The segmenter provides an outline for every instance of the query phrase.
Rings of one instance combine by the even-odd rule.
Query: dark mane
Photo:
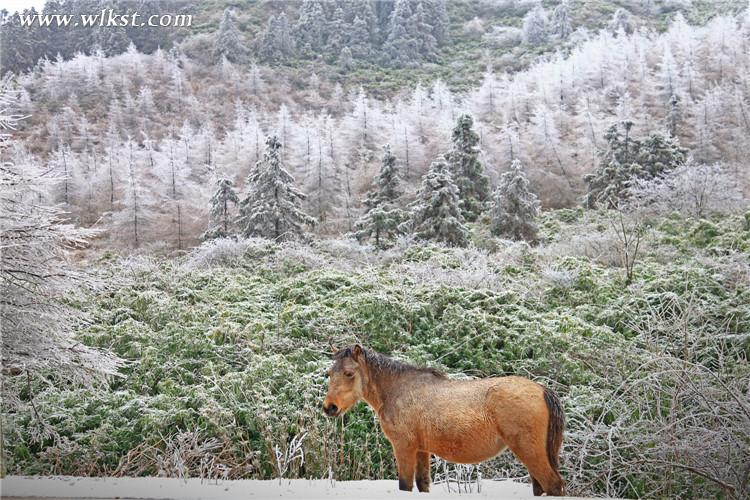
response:
[[[362,347],[361,349],[368,366],[383,371],[396,374],[411,372],[428,373],[440,378],[448,378],[444,373],[434,368],[422,367],[394,359],[370,349]],[[352,357],[354,346],[348,346],[337,351],[332,359],[337,360]]]

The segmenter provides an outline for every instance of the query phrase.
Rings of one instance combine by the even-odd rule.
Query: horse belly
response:
[[[429,443],[429,450],[426,450],[450,462],[469,464],[478,463],[494,457],[507,448],[505,444],[496,433],[487,428],[487,432],[482,432],[470,433],[463,435],[451,435],[451,433],[446,433]]]

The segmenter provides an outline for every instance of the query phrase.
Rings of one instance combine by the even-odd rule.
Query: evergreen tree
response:
[[[461,210],[459,190],[454,181],[447,163],[442,160],[435,160],[423,179],[415,201],[411,206],[412,210],[410,220],[401,226],[402,230],[410,229],[418,239],[438,241],[451,246],[466,246],[469,240],[468,233]]]
[[[223,55],[228,60],[234,62],[242,60],[245,50],[241,40],[241,35],[234,22],[230,9],[226,8],[219,26],[214,45],[214,56],[220,59]]]
[[[293,31],[294,38],[303,55],[310,56],[316,53],[322,49],[324,44],[325,28],[325,15],[320,0],[304,0],[300,12],[298,20],[295,25]]]
[[[401,193],[400,186],[400,179],[395,156],[391,153],[390,144],[385,144],[380,173],[375,177],[376,188],[368,194],[364,202],[366,210],[362,217],[355,224],[355,236],[361,242],[370,238],[374,238],[376,247],[381,248],[385,247],[400,234],[400,225],[404,222],[405,214],[397,205],[397,200]]]
[[[530,45],[540,45],[546,43],[548,39],[548,23],[547,16],[544,9],[541,5],[538,5],[527,13],[523,20],[522,37],[524,43]]]
[[[655,133],[641,141],[638,158],[637,160],[642,170],[639,174],[639,177],[649,179],[661,176],[673,170],[677,167],[684,164],[687,159],[687,150],[679,146],[677,140],[671,136]]]
[[[634,30],[633,24],[630,13],[625,8],[618,8],[613,15],[613,17],[608,25],[609,32],[616,34],[622,30],[625,34],[632,34]]]
[[[552,27],[552,31],[559,39],[563,40],[568,38],[572,32],[572,28],[570,19],[569,6],[567,0],[565,0],[557,6],[553,12],[551,23]]]
[[[620,202],[628,197],[628,188],[632,181],[638,179],[651,179],[662,175],[672,170],[686,161],[687,153],[685,149],[681,148],[674,138],[658,134],[653,134],[644,140],[638,140],[631,137],[632,122],[626,121],[620,124],[625,133],[620,133],[620,126],[614,124],[604,136],[608,146],[600,154],[599,164],[594,172],[583,177],[588,186],[588,192],[586,196],[586,205],[592,207],[604,203],[610,207],[616,207]]]
[[[388,35],[383,47],[383,52],[387,62],[394,66],[403,66],[416,63],[420,60],[419,43],[415,37],[415,32],[411,29],[411,22],[412,14],[409,0],[397,0],[390,17]]]
[[[282,145],[275,135],[267,138],[263,159],[257,163],[248,176],[248,191],[246,196],[240,203],[240,215],[239,220],[242,234],[246,237],[256,236],[276,240],[301,238],[304,234],[304,225],[314,225],[314,220],[300,209],[300,203],[306,196],[294,187],[294,179],[281,163],[281,151]]]
[[[326,52],[333,54],[339,54],[344,45],[346,40],[346,24],[343,11],[341,8],[336,8],[333,13],[333,15],[327,27],[328,37],[326,43]]]
[[[433,27],[432,33],[438,45],[443,45],[448,42],[449,27],[449,19],[446,8],[446,0],[422,0],[426,17],[426,22]]]
[[[537,197],[529,188],[529,182],[523,170],[521,162],[516,159],[511,166],[511,170],[502,175],[498,186],[493,195],[493,204],[490,210],[491,232],[496,235],[536,242],[538,230],[535,220],[538,214],[540,205]]]
[[[604,137],[607,143],[607,148],[600,152],[599,164],[594,172],[584,176],[584,180],[588,185],[588,191],[585,200],[587,206],[592,208],[602,203],[610,207],[616,207],[626,195],[628,182],[640,167],[636,162],[640,146],[638,142],[631,137],[632,122],[626,121],[620,124],[611,125]],[[621,125],[624,133],[619,130]]]
[[[484,209],[484,203],[487,199],[489,194],[489,180],[479,159],[479,136],[473,129],[473,120],[471,116],[465,114],[460,116],[452,133],[452,147],[445,157],[450,166],[453,177],[459,189],[462,214],[467,221],[474,221]]]
[[[267,62],[280,62],[285,60],[294,54],[295,47],[286,15],[282,13],[278,16],[271,16],[268,22],[266,29],[260,34],[257,42],[258,48],[258,54],[261,59]]]
[[[92,30],[92,42],[107,56],[114,56],[125,52],[128,48],[131,42],[127,35],[125,28],[118,26],[98,26]]]
[[[433,26],[429,23],[422,1],[417,6],[410,20],[410,28],[413,32],[418,45],[418,50],[421,56],[427,60],[434,60],[437,52],[437,41],[433,34]]]
[[[347,45],[350,49],[353,58],[360,60],[366,60],[370,58],[372,54],[372,45],[369,30],[366,22],[363,18],[356,16],[353,21],[347,35]]]
[[[232,180],[225,178],[220,178],[217,182],[217,188],[210,201],[211,205],[209,216],[209,225],[207,231],[203,234],[203,239],[225,238],[230,235],[231,219],[230,203],[235,206],[240,202]]]
[[[349,47],[344,47],[341,51],[338,60],[340,67],[347,70],[353,68],[353,61],[352,52]]]

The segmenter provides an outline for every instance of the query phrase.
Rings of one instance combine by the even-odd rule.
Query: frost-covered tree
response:
[[[346,31],[347,25],[344,16],[343,8],[335,8],[332,16],[327,25],[327,30],[326,51],[334,55],[340,53],[346,41]]]
[[[294,42],[288,20],[284,12],[279,15],[270,17],[265,30],[261,32],[257,41],[259,59],[268,62],[279,62],[285,60],[294,54],[295,48]]]
[[[673,212],[679,212],[686,216],[701,218],[714,215],[735,213],[748,207],[748,201],[743,194],[737,179],[727,167],[721,164],[707,165],[695,165],[689,163],[678,167],[664,175],[654,179],[638,179],[631,184],[630,189],[632,207],[658,215],[667,215]]]
[[[525,44],[532,45],[541,45],[547,42],[549,34],[549,29],[547,16],[545,10],[541,5],[537,5],[527,13],[523,20],[522,39]]]
[[[371,57],[373,48],[369,30],[366,20],[357,15],[349,27],[347,35],[347,46],[350,50],[353,58],[360,61],[369,59]]]
[[[537,196],[530,190],[529,183],[520,160],[514,160],[511,166],[511,170],[501,175],[497,189],[493,194],[493,201],[489,213],[491,224],[491,232],[496,235],[536,242],[538,235],[538,229],[536,222],[540,205]]]
[[[447,12],[446,5],[446,0],[421,0],[426,16],[427,23],[432,26],[432,35],[435,39],[438,45],[442,45],[447,43],[449,34],[450,22]]]
[[[420,59],[419,46],[415,31],[411,26],[412,10],[409,0],[397,0],[390,17],[388,28],[388,34],[382,49],[387,62],[394,66],[404,66],[418,62]]]
[[[551,21],[551,32],[561,40],[567,39],[571,35],[573,31],[570,19],[569,5],[567,0],[564,0],[554,9]]]
[[[232,180],[223,177],[218,179],[216,184],[217,188],[210,201],[211,205],[209,215],[209,224],[207,230],[203,235],[203,239],[226,238],[231,232],[232,222],[231,205],[236,205],[240,202]]]
[[[611,206],[616,206],[626,195],[629,180],[633,177],[638,169],[637,160],[639,149],[639,143],[631,137],[632,122],[624,122],[620,125],[616,124],[609,128],[604,138],[607,143],[606,149],[601,151],[598,165],[594,172],[584,176],[584,180],[588,185],[588,191],[585,199],[587,207],[594,207],[600,204]]]
[[[633,34],[634,29],[632,17],[629,11],[623,8],[618,8],[613,15],[613,16],[608,25],[608,28],[611,33],[616,34],[621,31],[627,34]]]
[[[461,208],[464,218],[469,221],[474,221],[484,209],[484,203],[487,199],[489,194],[489,180],[479,159],[479,136],[473,129],[473,118],[468,115],[461,115],[458,119],[452,133],[452,147],[445,156],[450,168],[453,178],[459,189]]]
[[[281,151],[282,145],[274,134],[267,138],[265,151],[262,159],[257,163],[248,176],[247,194],[240,204],[239,224],[244,237],[261,237],[274,240],[284,240],[300,238],[304,235],[304,225],[314,225],[314,219],[302,211],[300,205],[306,196],[295,188],[293,178],[281,163]]]
[[[595,171],[583,177],[588,186],[588,192],[586,196],[586,204],[591,207],[601,204],[616,208],[621,201],[627,198],[629,184],[636,179],[651,179],[670,171],[686,161],[686,150],[680,147],[673,138],[659,134],[653,134],[644,140],[634,139],[630,133],[634,123],[628,121],[611,126],[603,138],[607,141],[607,146],[600,154],[599,163]]]
[[[359,242],[372,238],[376,247],[383,248],[390,244],[400,233],[399,226],[404,222],[405,216],[404,211],[398,207],[397,200],[401,194],[400,179],[395,157],[391,152],[390,145],[385,144],[383,154],[381,168],[375,179],[375,189],[368,194],[364,202],[365,212],[355,225],[355,235]]]
[[[687,159],[687,150],[681,147],[676,138],[663,134],[655,133],[640,141],[640,146],[637,161],[642,170],[638,176],[644,178],[653,178],[668,172],[685,163]]]
[[[451,170],[446,162],[442,160],[436,160],[431,165],[429,170],[424,177],[420,188],[417,193],[417,198],[411,206],[410,220],[402,225],[402,230],[413,232],[417,239],[436,241],[452,246],[464,246],[468,244],[469,237],[460,206],[460,197],[458,187],[453,180]]]
[[[429,22],[428,16],[426,15],[423,3],[421,2],[417,4],[410,20],[410,26],[414,33],[414,37],[418,44],[417,49],[422,57],[426,60],[431,61],[435,59],[437,54],[437,48],[438,42],[433,34],[434,28]]]
[[[93,277],[71,264],[70,254],[77,248],[83,247],[96,232],[78,228],[64,222],[65,214],[56,206],[47,206],[40,201],[56,179],[40,164],[26,164],[21,168],[8,160],[0,164],[0,295],[0,322],[2,326],[1,361],[3,377],[21,375],[30,377],[45,376],[47,384],[56,378],[88,383],[102,379],[118,370],[119,360],[111,354],[83,345],[74,338],[73,332],[82,320],[81,313],[66,302],[73,292],[93,282]],[[0,91],[0,154],[4,159],[13,145],[8,131],[13,131],[22,117],[13,110],[16,97],[5,81]],[[3,405],[12,405],[17,397],[7,391],[12,389],[4,384]]]
[[[340,67],[347,70],[352,68],[354,63],[351,49],[348,47],[344,47],[341,51],[338,58],[338,62]]]
[[[241,35],[234,22],[230,8],[225,8],[218,30],[214,44],[214,56],[220,59],[222,55],[228,60],[234,62],[240,61],[244,58],[245,52],[245,48],[242,42]]]
[[[323,48],[326,29],[326,20],[324,11],[320,0],[304,0],[300,10],[299,17],[293,28],[293,35],[297,46],[303,55],[310,56],[316,54]]]

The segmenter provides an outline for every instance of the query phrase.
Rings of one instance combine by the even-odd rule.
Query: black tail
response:
[[[555,392],[548,388],[544,388],[544,397],[549,413],[548,431],[546,449],[550,465],[555,471],[559,471],[559,455],[562,442],[565,421],[564,412],[559,398]]]

